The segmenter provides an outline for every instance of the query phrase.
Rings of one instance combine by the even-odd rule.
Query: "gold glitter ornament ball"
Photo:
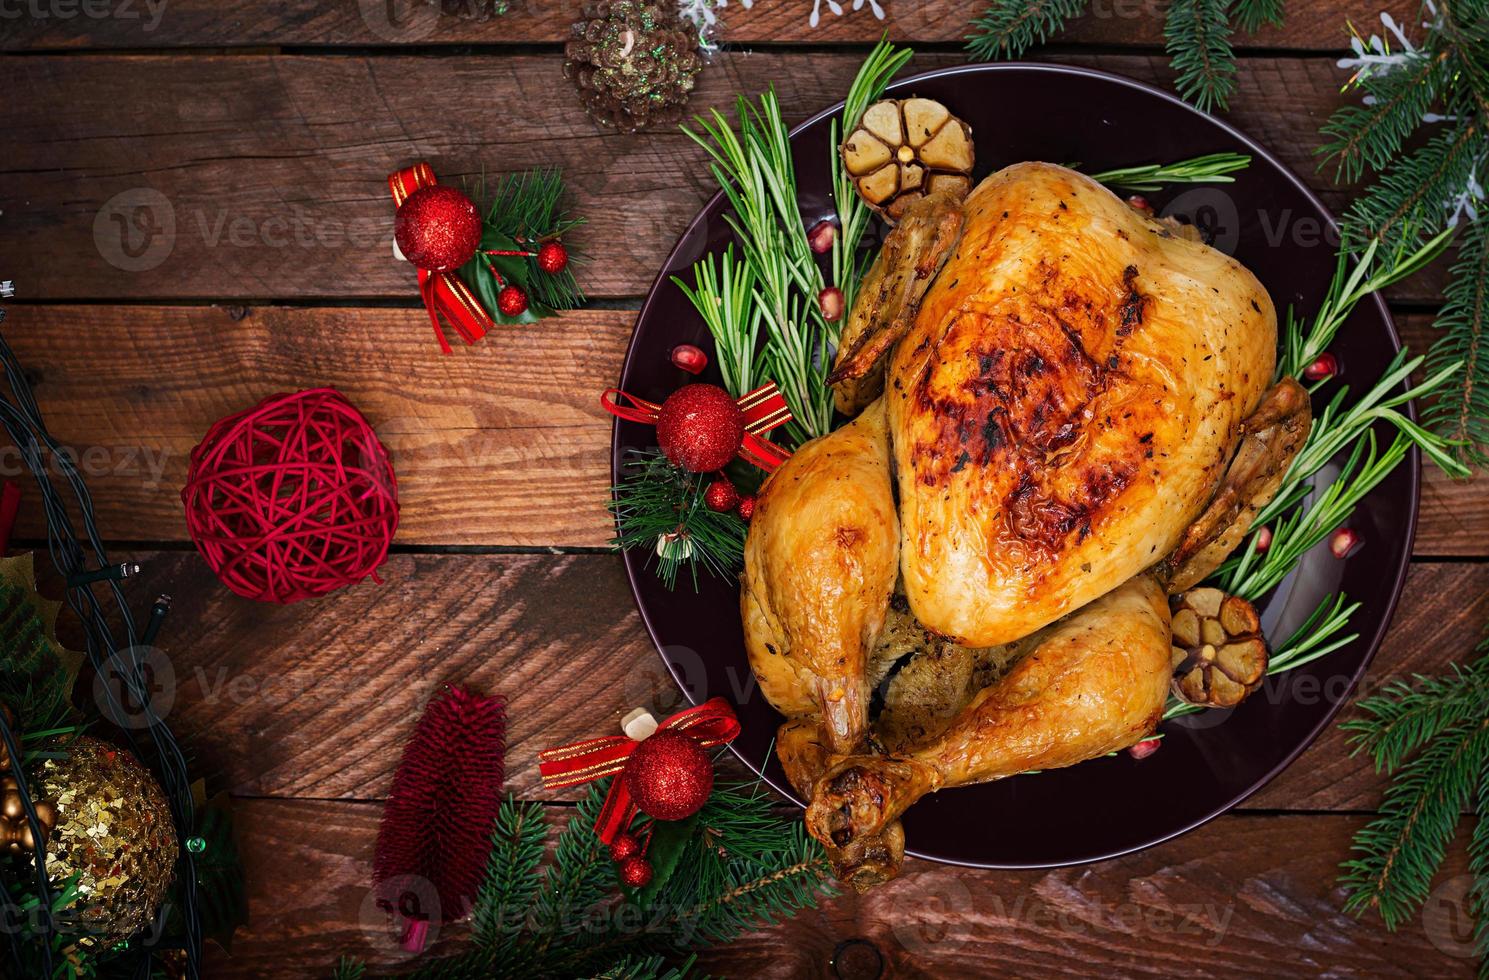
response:
[[[165,899],[171,883],[178,854],[178,843],[166,796],[152,775],[126,751],[96,738],[80,736],[58,747],[68,757],[44,761],[37,769],[44,797],[55,802],[57,824],[47,840],[47,872],[54,882],[76,876],[80,895],[71,910],[79,928],[90,936],[85,942],[109,945],[134,934],[149,924]]]

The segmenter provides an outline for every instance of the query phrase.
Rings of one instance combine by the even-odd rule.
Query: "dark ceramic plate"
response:
[[[1284,639],[1333,591],[1362,603],[1351,624],[1359,639],[1313,664],[1275,678],[1234,712],[1208,712],[1166,724],[1160,752],[1140,762],[1122,754],[1063,769],[937,793],[915,805],[903,819],[909,851],[918,856],[956,864],[1011,868],[1045,867],[1104,859],[1162,842],[1197,826],[1247,798],[1290,763],[1332,719],[1379,645],[1402,589],[1414,532],[1420,466],[1414,455],[1363,502],[1351,524],[1363,533],[1367,547],[1345,562],[1318,547],[1263,606],[1268,636]],[[980,176],[1024,159],[1078,164],[1088,172],[1225,151],[1249,153],[1254,160],[1233,184],[1170,188],[1147,196],[1160,211],[1190,218],[1257,274],[1279,309],[1317,310],[1334,268],[1331,219],[1321,202],[1270,153],[1236,130],[1149,86],[1094,71],[1046,64],[973,65],[921,75],[892,85],[891,93],[938,98],[973,126]],[[641,614],[669,669],[692,702],[720,694],[737,705],[744,731],[732,749],[781,792],[794,796],[769,748],[780,718],[754,687],[744,651],[736,582],[704,578],[696,595],[685,582],[669,593],[646,566],[647,553],[635,552],[624,559]],[[703,208],[669,257],[638,318],[619,386],[656,401],[692,378],[669,365],[668,350],[684,341],[712,350],[707,330],[669,276],[683,273],[706,251],[722,250],[730,238],[721,194]],[[1361,384],[1380,375],[1400,345],[1384,303],[1375,298],[1361,304],[1333,347],[1347,377]],[[831,213],[828,168],[829,121],[841,104],[801,124],[792,135],[801,206],[808,225]],[[613,437],[614,463],[626,448],[654,446],[654,429],[620,422]]]

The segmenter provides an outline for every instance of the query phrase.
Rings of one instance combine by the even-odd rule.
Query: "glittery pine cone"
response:
[[[566,45],[564,75],[575,83],[588,113],[600,123],[625,132],[634,132],[652,125],[678,123],[703,63],[697,49],[697,35],[670,5],[629,0],[599,0],[584,5],[581,18],[572,25],[572,38]]]

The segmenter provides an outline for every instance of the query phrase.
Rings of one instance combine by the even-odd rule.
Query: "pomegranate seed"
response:
[[[1270,527],[1264,526],[1260,528],[1256,537],[1255,550],[1258,554],[1265,554],[1270,548],[1272,542],[1273,534]]]
[[[814,225],[808,232],[808,240],[811,250],[817,254],[824,254],[831,251],[837,236],[837,228],[832,220],[823,220]]]
[[[673,365],[695,375],[699,374],[708,366],[708,357],[699,347],[689,344],[675,346],[670,353],[670,359]]]
[[[1157,751],[1161,743],[1161,738],[1153,737],[1138,742],[1127,749],[1127,753],[1135,760],[1141,760],[1147,758]]]
[[[1313,381],[1322,381],[1336,376],[1339,372],[1338,360],[1331,354],[1326,351],[1304,369],[1303,375],[1306,380]]]
[[[835,322],[842,316],[844,308],[844,297],[842,291],[836,287],[826,287],[819,295],[819,302],[823,319],[829,322]]]
[[[1360,534],[1349,528],[1339,528],[1332,536],[1329,542],[1330,551],[1336,558],[1343,559],[1348,557],[1358,551],[1363,544],[1363,539]]]
[[[741,497],[737,506],[737,510],[740,517],[744,522],[749,523],[752,519],[755,508],[756,498],[752,495],[746,495]]]
[[[1154,209],[1147,199],[1141,195],[1130,195],[1127,202],[1133,209],[1144,213],[1150,215],[1154,214]]]

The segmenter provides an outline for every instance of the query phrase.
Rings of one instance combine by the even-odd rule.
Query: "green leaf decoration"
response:
[[[1081,14],[1086,6],[1086,0],[999,0],[987,7],[983,15],[971,23],[973,32],[967,38],[969,51],[976,59],[988,61],[1003,58],[1018,58],[1031,47],[1060,32],[1069,20]]]
[[[634,901],[644,907],[653,903],[676,869],[689,843],[697,833],[698,814],[679,821],[656,821],[652,823],[651,837],[646,856],[653,869],[653,878],[645,887],[635,891]]]

